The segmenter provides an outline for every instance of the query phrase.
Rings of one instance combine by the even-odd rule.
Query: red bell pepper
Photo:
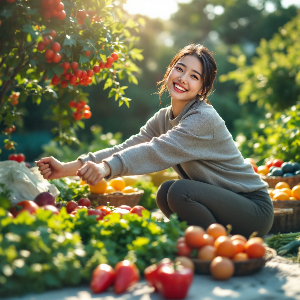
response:
[[[151,265],[147,267],[144,271],[144,276],[146,280],[149,285],[155,288],[155,292],[156,291],[158,290],[156,285],[157,277],[158,272],[161,267],[167,265],[171,265],[172,263],[172,261],[168,258],[164,258],[166,259],[163,259],[159,262],[156,264]]]
[[[192,283],[194,274],[191,269],[183,266],[177,266],[177,270],[171,265],[165,265],[160,268],[158,272],[157,277],[156,285],[160,294],[166,299],[183,299],[187,296],[189,288]]]
[[[137,268],[133,263],[127,260],[123,260],[116,264],[115,268],[116,276],[114,284],[114,290],[116,294],[120,294],[126,291],[128,287],[132,286],[134,284],[139,281],[140,278],[138,269]]]
[[[90,287],[93,293],[100,293],[106,291],[109,287],[113,285],[115,278],[115,272],[114,270],[110,265],[106,264],[99,264],[95,269],[92,274],[91,282],[90,283]]]

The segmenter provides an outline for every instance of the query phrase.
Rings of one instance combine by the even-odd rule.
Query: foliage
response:
[[[101,126],[92,126],[91,131],[93,135],[93,140],[90,142],[83,141],[78,145],[73,145],[73,147],[66,145],[60,147],[57,142],[52,141],[48,144],[43,146],[44,151],[41,155],[41,157],[45,157],[50,155],[55,157],[57,159],[64,162],[76,160],[80,155],[90,152],[93,152],[111,147],[116,145],[120,143],[122,137],[121,133],[117,133],[113,134],[111,133],[103,134]]]
[[[227,74],[220,77],[220,80],[235,80],[236,83],[240,84],[239,94],[240,103],[243,104],[249,101],[256,102],[260,106],[264,106],[266,110],[273,112],[287,108],[296,103],[300,98],[300,60],[299,58],[300,46],[298,42],[300,38],[300,24],[299,13],[296,17],[279,29],[279,32],[275,34],[271,40],[267,41],[264,39],[261,40],[260,45],[256,50],[257,56],[253,58],[250,66],[246,65],[246,55],[237,51],[235,57],[230,57],[230,61],[236,65],[237,69]]]
[[[88,2],[81,0],[65,0],[59,4],[63,9],[63,15],[57,16],[57,9],[49,8],[43,9],[49,1],[23,0],[15,1],[2,1],[0,12],[1,23],[0,38],[0,122],[9,130],[17,121],[21,122],[23,107],[26,107],[26,101],[30,100],[39,105],[42,100],[49,100],[51,111],[50,120],[58,124],[52,131],[56,141],[71,143],[78,142],[75,131],[79,127],[84,128],[84,123],[80,120],[82,116],[81,109],[73,110],[68,106],[71,100],[88,102],[88,94],[83,92],[79,85],[97,84],[102,81],[105,89],[110,89],[108,97],[114,97],[121,106],[124,102],[128,107],[130,99],[124,96],[127,86],[121,86],[119,81],[127,77],[129,83],[137,83],[135,75],[140,70],[132,61],[144,59],[140,49],[133,48],[138,38],[132,34],[138,31],[139,24],[144,24],[143,20],[134,21],[123,15],[122,10],[123,1],[105,0],[92,0]],[[79,65],[79,69],[93,72],[93,76],[82,78],[75,76],[75,81],[70,81],[65,77],[67,69],[70,74],[75,71],[75,67],[71,70],[62,66],[65,62],[71,63],[76,61]],[[52,40],[60,44],[61,48],[56,54],[60,58],[46,58],[46,53],[50,48]],[[8,138],[4,141],[6,149],[14,149],[16,143],[11,140],[11,132],[4,131]],[[112,59],[112,52],[118,53]],[[51,41],[47,47],[46,40]],[[47,50],[43,53],[45,46]],[[102,62],[100,73],[99,68]]]
[[[282,159],[284,161],[293,161],[300,162],[300,156],[300,101],[297,104],[283,111],[282,113],[278,112],[274,114],[268,113],[265,120],[260,121],[258,131],[254,132],[251,139],[247,139],[242,133],[237,136],[237,144],[244,157],[254,157],[258,162],[258,164],[263,163],[264,160],[278,158]]]
[[[11,206],[11,202],[10,198],[11,194],[12,191],[6,187],[7,186],[3,183],[0,183],[0,208],[9,209]]]
[[[157,189],[152,182],[142,181],[138,181],[132,186],[135,188],[141,189],[144,190],[144,193],[141,198],[139,204],[140,205],[144,207],[148,210],[158,209],[156,202],[156,195]]]
[[[60,179],[55,179],[49,180],[50,182],[56,186],[56,187],[60,192],[59,196],[56,199],[57,202],[66,203],[71,200],[77,201],[81,198],[87,198],[88,194],[89,194],[88,185],[80,185],[79,182],[76,182],[68,180],[68,178],[58,178]]]
[[[86,209],[79,210],[75,217],[70,216],[63,207],[59,215],[52,215],[50,211],[46,211],[39,209],[36,215],[32,216],[25,212],[21,213],[14,219],[10,218],[4,210],[0,208],[0,296],[12,296],[70,286],[77,286],[81,283],[88,283],[91,277],[92,272],[99,263],[108,263],[114,267],[117,262],[126,258],[134,261],[141,272],[149,265],[165,257],[174,258],[176,250],[176,241],[187,227],[185,222],[179,223],[176,216],[171,217],[170,222],[158,221],[147,212],[141,218],[136,214],[124,215],[121,220],[119,214],[111,214],[104,218],[108,220],[96,222],[95,216],[87,216]]]

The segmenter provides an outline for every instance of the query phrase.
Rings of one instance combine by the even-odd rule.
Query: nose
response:
[[[179,78],[179,80],[183,83],[187,82],[186,81],[186,73],[183,73]]]

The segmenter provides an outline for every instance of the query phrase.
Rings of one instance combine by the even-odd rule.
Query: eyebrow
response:
[[[195,70],[191,70],[196,73],[201,77],[202,77],[202,74]],[[177,64],[182,65],[182,66],[186,67],[186,65],[182,63],[178,62]]]

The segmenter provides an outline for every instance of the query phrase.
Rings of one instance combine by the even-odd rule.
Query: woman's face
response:
[[[201,94],[201,90],[203,85],[203,79],[202,77],[203,73],[203,69],[202,64],[198,58],[192,55],[188,55],[181,58],[175,65],[172,69],[167,79],[167,87],[171,97],[173,101],[186,101],[188,102],[195,99],[198,94]]]

